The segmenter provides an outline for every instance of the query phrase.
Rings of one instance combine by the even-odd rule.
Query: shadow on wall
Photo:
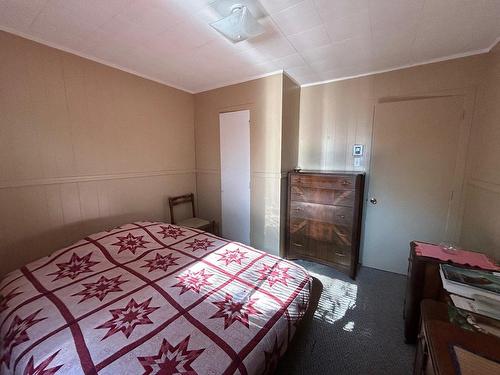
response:
[[[147,221],[156,219],[140,213],[128,213],[119,215],[76,222],[38,233],[34,235],[24,237],[20,240],[0,245],[0,256],[2,260],[0,264],[0,277],[1,277],[27,263],[48,255],[61,248],[68,246],[93,233],[104,231],[126,223],[137,221]]]
[[[273,108],[268,108],[268,103],[272,101],[271,95],[275,89],[276,83],[270,80],[265,80],[266,87],[263,91],[263,95],[259,100],[259,109],[262,122],[260,126],[262,134],[258,134],[254,140],[258,146],[250,147],[258,154],[250,158],[253,162],[260,159],[259,164],[263,162],[264,174],[260,173],[262,177],[257,174],[255,175],[260,183],[263,191],[263,195],[257,194],[253,194],[254,201],[252,204],[252,209],[258,212],[252,225],[258,225],[263,224],[262,232],[258,231],[253,231],[252,245],[275,255],[279,255],[280,239],[280,216],[281,172],[281,121],[274,119],[272,122],[269,117],[275,116]],[[253,167],[252,165],[252,172],[262,172]],[[282,80],[280,84],[282,89]],[[260,207],[256,208],[258,204]]]

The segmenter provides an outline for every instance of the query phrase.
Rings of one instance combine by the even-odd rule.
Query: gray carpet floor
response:
[[[361,266],[355,281],[343,274],[329,267],[311,262],[297,261],[322,283],[323,288],[314,317],[306,321],[298,332],[287,352],[280,362],[276,373],[281,375],[310,374],[392,374],[403,375],[412,373],[415,346],[404,344],[403,329],[403,317],[402,313],[406,280],[404,276]]]

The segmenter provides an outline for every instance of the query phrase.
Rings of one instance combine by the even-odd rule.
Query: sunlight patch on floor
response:
[[[352,321],[351,321],[347,323],[343,328],[344,331],[351,332],[354,330],[355,323]]]
[[[316,312],[315,310],[314,318],[332,324],[344,318],[347,312],[354,309],[356,305],[357,294],[358,286],[352,283],[333,278],[323,275],[310,272],[314,277],[320,280],[323,285],[323,290]],[[354,331],[354,322],[351,321],[346,323],[343,329],[350,332]]]

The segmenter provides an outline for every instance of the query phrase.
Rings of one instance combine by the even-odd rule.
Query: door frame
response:
[[[463,113],[459,133],[457,160],[455,171],[453,184],[456,188],[453,199],[457,201],[453,211],[449,213],[448,234],[448,239],[459,244],[465,208],[465,192],[471,176],[471,164],[468,157],[475,106],[477,94],[477,88],[473,87],[466,88],[438,90],[426,92],[417,92],[396,96],[386,96],[375,99],[372,110],[372,118],[369,157],[368,170],[366,171],[365,188],[365,205],[369,204],[370,185],[373,159],[374,131],[376,108],[378,104],[402,101],[446,97],[461,96],[464,98],[463,105]],[[362,265],[365,251],[365,232],[367,209],[363,209],[362,234],[360,248],[360,263]]]
[[[219,138],[218,136],[219,144],[219,174],[220,190],[219,194],[220,204],[220,232],[221,236],[224,224],[223,220],[222,197],[222,161],[220,157],[221,153],[220,136],[220,115],[223,114],[237,112],[248,111],[249,125],[249,229],[248,227],[249,234],[248,239],[249,243],[247,245],[252,245],[252,205],[253,201],[252,192],[252,145],[252,110],[253,109],[249,108],[254,106],[251,104],[241,104],[243,105],[238,105],[226,107],[223,109],[219,109],[217,116],[218,116],[219,127]]]

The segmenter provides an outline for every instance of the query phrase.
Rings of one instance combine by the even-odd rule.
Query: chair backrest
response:
[[[190,202],[192,206],[192,217],[196,217],[195,212],[194,199],[194,195],[195,194],[191,193],[185,195],[173,197],[169,197],[169,203],[170,211],[171,223],[175,225],[174,212],[174,206],[181,204],[188,203]]]

